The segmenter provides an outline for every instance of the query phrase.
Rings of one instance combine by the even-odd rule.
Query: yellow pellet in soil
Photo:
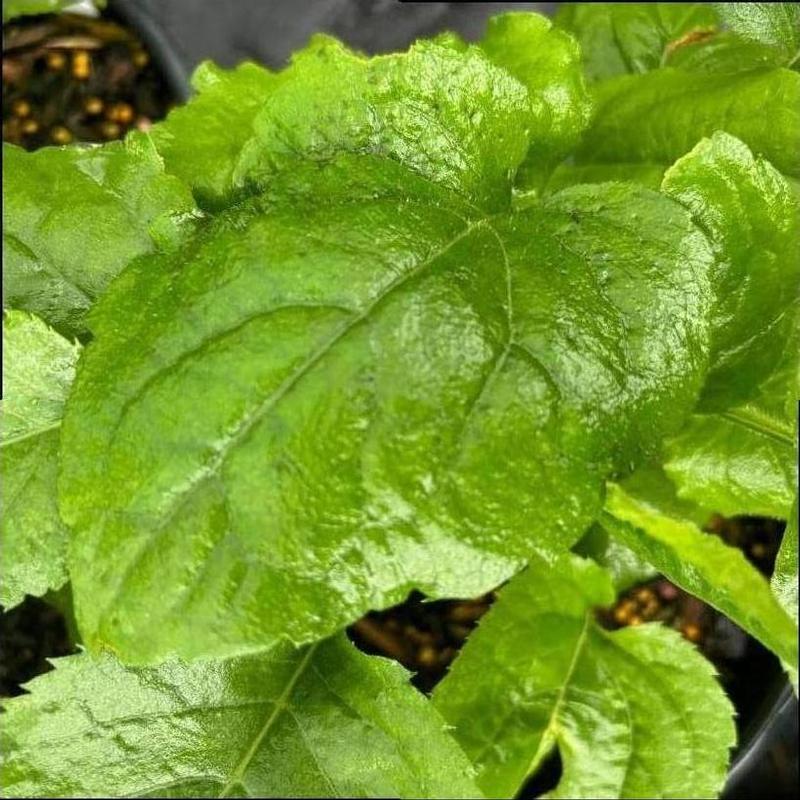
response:
[[[76,79],[83,80],[88,79],[91,73],[91,60],[88,52],[84,51],[76,51],[73,56],[72,61],[72,74]]]
[[[59,71],[65,67],[66,63],[66,57],[62,51],[50,51],[46,57],[46,62],[48,69],[55,71]]]
[[[54,126],[50,131],[50,137],[54,143],[61,145],[66,144],[72,141],[72,134],[65,126]]]

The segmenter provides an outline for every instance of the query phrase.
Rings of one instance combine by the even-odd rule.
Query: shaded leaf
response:
[[[774,652],[794,669],[798,667],[798,627],[776,600],[766,580],[745,558],[739,549],[726,545],[718,537],[703,531],[681,513],[681,505],[670,494],[669,482],[665,479],[658,489],[652,486],[609,484],[605,509],[600,522],[613,536],[655,567],[671,581],[720,611]]]
[[[0,604],[7,609],[21,602],[26,594],[40,595],[63,584],[67,578],[65,564],[67,532],[59,517],[56,498],[57,451],[63,406],[73,378],[79,347],[60,336],[37,317],[18,311],[5,311],[3,318],[3,399],[0,403],[0,448],[2,452],[2,522],[0,526],[0,540],[3,557],[3,577],[0,583]]]
[[[150,669],[126,669],[108,653],[94,660],[87,653],[54,660],[55,669],[26,685],[32,693],[8,700],[0,739],[4,756],[0,770],[4,790],[16,796],[39,797],[151,796],[156,797],[479,797],[468,761],[444,730],[444,723],[427,700],[412,689],[402,668],[385,660],[362,655],[343,636],[297,652],[283,645],[268,653],[224,661],[169,662]]]
[[[588,78],[593,81],[630,73],[644,73],[662,66],[674,41],[696,32],[703,33],[714,29],[717,23],[717,16],[713,8],[704,3],[561,3],[555,18],[555,24],[573,33],[581,45],[584,67]]]
[[[454,735],[478,769],[478,785],[490,797],[510,797],[556,746],[561,756],[564,774],[550,797],[577,798],[716,797],[725,778],[729,749],[735,741],[732,706],[715,679],[712,666],[676,632],[653,624],[606,633],[593,621],[593,606],[612,603],[614,595],[609,576],[594,563],[571,556],[548,562],[534,557],[526,571],[511,580],[473,634],[434,693],[434,704],[455,728]]]
[[[3,144],[3,194],[4,208],[3,249],[5,306],[35,312],[62,334],[73,336],[86,332],[86,313],[111,280],[135,257],[155,250],[158,244],[168,245],[175,238],[177,221],[193,212],[194,204],[187,189],[175,178],[164,174],[163,165],[151,141],[145,134],[133,133],[124,141],[100,146],[45,148],[30,153],[10,144]]]

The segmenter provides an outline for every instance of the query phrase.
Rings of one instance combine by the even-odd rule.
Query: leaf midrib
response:
[[[467,224],[463,230],[421,261],[412,269],[389,284],[363,311],[340,327],[334,334],[320,345],[275,391],[270,393],[256,409],[242,419],[235,431],[220,443],[215,455],[209,463],[202,465],[188,477],[179,491],[171,493],[169,504],[159,510],[159,515],[168,520],[189,494],[206,480],[218,474],[229,454],[270,411],[341,341],[354,329],[369,318],[394,293],[423,272],[452,248],[480,227],[487,226],[496,235],[490,221],[490,215]],[[141,559],[152,545],[163,526],[159,526],[151,536],[143,537],[142,544],[122,573],[100,615],[102,617],[117,604],[127,581],[135,571]]]
[[[218,798],[225,798],[235,786],[240,785],[245,788],[242,780],[249,766],[263,741],[277,720],[288,707],[289,701],[297,683],[310,664],[312,658],[317,649],[318,643],[309,647],[288,681],[284,690],[275,702],[273,710],[256,736],[237,764],[220,793]]]
[[[721,417],[736,425],[743,427],[759,435],[769,438],[783,446],[793,449],[794,443],[790,435],[781,428],[764,417],[758,416],[745,408],[739,408],[720,413]]]

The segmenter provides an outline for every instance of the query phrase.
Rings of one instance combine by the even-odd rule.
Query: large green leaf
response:
[[[187,104],[172,110],[165,120],[154,125],[150,133],[165,163],[166,170],[182,179],[192,190],[200,204],[213,209],[225,203],[233,189],[233,171],[244,144],[253,134],[252,123],[255,116],[265,103],[279,79],[275,74],[256,64],[246,62],[231,70],[221,68],[210,62],[203,62],[193,74],[192,83],[197,93]]]
[[[690,32],[712,30],[717,22],[717,16],[713,8],[704,3],[562,3],[555,17],[555,24],[573,33],[581,45],[584,67],[588,78],[593,81],[630,73],[644,73],[662,66],[667,57],[669,44]]]
[[[542,169],[568,151],[588,122],[590,108],[576,45],[569,35],[552,29],[550,21],[536,14],[508,14],[494,18],[480,47],[469,46],[453,36],[416,44],[406,53],[366,59],[325,35],[314,36],[308,47],[294,55],[290,66],[276,74],[248,63],[231,72],[204,65],[193,78],[200,95],[154,128],[153,134],[169,168],[190,184],[203,204],[216,209],[245,193],[248,186],[268,184],[272,176],[298,159],[326,160],[341,150],[386,154],[429,177],[463,191],[480,202],[502,205],[508,192],[508,172],[516,170],[529,148],[528,171]]]
[[[733,708],[716,681],[712,666],[675,632],[655,624],[608,633],[599,628],[593,618],[593,606],[612,602],[614,595],[609,576],[595,564],[571,555],[549,563],[537,558],[505,588],[434,693],[434,704],[455,728],[454,734],[478,769],[477,783],[489,797],[513,797],[524,778],[535,773],[546,755],[557,746],[563,765],[563,776],[550,797],[577,798],[716,797],[725,778],[729,748],[734,744]]]
[[[73,378],[79,347],[60,336],[37,317],[18,311],[6,311],[3,318],[3,399],[0,403],[0,449],[2,453],[1,475],[3,488],[0,542],[3,555],[3,576],[0,585],[0,605],[9,608],[21,602],[26,594],[39,595],[66,582],[65,556],[67,532],[59,517],[56,500],[57,452],[63,405]]]
[[[31,153],[9,144],[3,144],[3,225],[4,305],[34,312],[60,332],[70,336],[86,332],[85,314],[115,275],[134,257],[155,250],[158,244],[169,245],[176,236],[176,221],[193,212],[194,204],[188,190],[174,177],[166,175],[152,142],[144,133],[133,133],[124,141],[89,147],[45,148]]]
[[[598,95],[598,107],[594,120],[578,156],[581,163],[607,163],[628,162],[671,163],[691,149],[702,138],[721,129],[737,137],[783,172],[794,177],[800,176],[800,152],[796,144],[800,135],[800,74],[788,69],[747,71],[732,75],[695,72],[674,68],[663,68],[643,75],[625,76],[608,83]]]
[[[405,671],[392,662],[360,654],[343,636],[296,652],[283,645],[269,653],[222,661],[170,662],[148,669],[125,668],[109,654],[96,660],[85,654],[54,660],[55,670],[25,685],[32,693],[6,701],[1,741],[4,759],[0,771],[4,793],[22,797],[337,797],[462,798],[479,796],[468,760],[444,730],[444,722],[429,702],[409,685]]]
[[[94,341],[82,360],[62,435],[62,513],[76,532],[71,560],[78,619],[89,647],[114,646],[125,660],[150,661],[174,650],[185,657],[252,650],[286,634],[299,644],[330,633],[374,607],[400,602],[415,585],[431,596],[467,596],[487,591],[515,572],[533,548],[568,549],[599,510],[603,477],[636,461],[682,420],[697,391],[705,358],[709,246],[679,204],[641,188],[621,186],[565,192],[524,213],[485,216],[454,193],[388,159],[345,154],[324,168],[310,162],[273,180],[271,192],[210,221],[183,252],[137,261],[117,281],[93,314]]]
[[[714,4],[722,21],[740,36],[766,45],[780,52],[788,64],[796,64],[800,55],[800,7],[795,3],[768,3],[740,2],[738,3],[720,3]]]
[[[671,493],[669,482],[664,478],[660,483],[649,481],[645,483],[634,481],[625,485],[609,484],[605,510],[601,518],[602,524],[610,533],[676,584],[719,610],[781,657],[790,667],[796,669],[798,661],[798,626],[776,600],[766,580],[745,558],[739,549],[729,546],[712,534],[704,532],[684,514],[682,505]]]

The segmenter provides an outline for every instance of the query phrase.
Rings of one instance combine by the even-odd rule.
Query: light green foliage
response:
[[[625,76],[608,83],[598,95],[596,116],[578,155],[579,163],[643,162],[669,164],[688,152],[700,139],[721,129],[745,142],[752,150],[763,155],[778,169],[791,176],[800,176],[800,151],[796,144],[800,135],[800,74],[787,69],[748,71],[733,75],[690,71],[667,67],[643,75]]]
[[[158,244],[167,246],[175,239],[177,222],[195,209],[189,191],[175,178],[164,174],[163,165],[149,137],[135,132],[124,141],[101,146],[46,148],[30,153],[12,145],[3,144],[3,249],[5,306],[35,312],[62,334],[73,336],[86,331],[86,312],[116,274],[134,257],[154,250]]]
[[[168,662],[151,669],[126,668],[108,654],[95,659],[85,654],[54,660],[55,670],[26,685],[31,694],[7,700],[0,740],[4,759],[0,771],[4,792],[18,797],[335,797],[464,798],[479,797],[469,762],[445,731],[443,719],[408,683],[405,671],[398,664],[362,655],[342,636],[296,652],[284,645],[264,654],[222,661]]]
[[[704,387],[703,407],[723,410],[755,396],[761,383],[778,368],[786,342],[796,328],[800,298],[800,203],[782,175],[762,158],[756,158],[742,142],[722,132],[702,141],[668,170],[663,183],[663,192],[687,206],[713,242],[719,258],[713,281],[717,298],[714,311],[712,349],[712,366]],[[796,366],[799,354],[795,349],[794,362]]]
[[[796,495],[789,514],[787,524],[776,560],[771,583],[774,592],[779,601],[797,624],[799,615],[798,604],[798,501]],[[798,669],[790,665],[785,664],[796,693],[798,689]]]
[[[399,602],[414,585],[434,596],[467,596],[487,591],[517,570],[532,548],[568,549],[598,511],[604,475],[626,466],[680,421],[692,402],[704,360],[708,246],[679,205],[642,188],[574,189],[524,213],[485,217],[454,194],[386,159],[345,155],[322,169],[312,163],[273,181],[271,193],[217,217],[179,254],[138,260],[114,285],[94,311],[94,340],[70,400],[63,436],[62,511],[76,533],[71,561],[78,619],[91,649],[110,642],[126,660],[153,661],[174,649],[184,656],[243,652],[287,634],[299,644],[330,633],[371,608]]]
[[[191,79],[197,95],[186,104],[171,111],[166,120],[152,126],[151,135],[170,173],[178,176],[190,187],[201,205],[212,209],[221,205],[229,198],[233,188],[232,181],[234,167],[244,144],[252,135],[252,121],[266,102],[279,77],[260,66],[246,61],[233,70],[226,70],[206,61],[198,67]]]
[[[580,50],[575,40],[566,32],[553,28],[551,22],[543,17],[526,13],[508,13],[491,18],[480,46],[493,62],[506,69],[527,87],[532,108],[531,117],[535,126],[531,133],[531,149],[516,182],[517,188],[538,188],[557,159],[562,158],[576,145],[589,122],[592,109],[580,64]]]
[[[639,74],[662,67],[669,53],[669,45],[687,34],[713,30],[717,23],[717,16],[713,8],[703,3],[562,3],[555,18],[555,24],[573,33],[581,46],[584,68],[588,79],[594,81],[630,73]]]
[[[0,546],[3,556],[3,575],[0,584],[0,605],[9,608],[21,602],[26,594],[39,595],[64,583],[67,577],[65,567],[66,531],[59,517],[56,501],[56,482],[58,434],[64,402],[73,378],[80,347],[63,338],[36,317],[20,311],[6,311],[3,318],[3,399],[0,403],[0,477],[2,481],[2,521],[0,525]]]
[[[719,3],[714,5],[722,21],[742,38],[755,41],[778,51],[788,64],[796,64],[800,55],[800,7],[795,3],[766,3],[744,2],[742,3]]]
[[[717,298],[712,346],[712,368],[706,379],[700,411],[667,447],[666,469],[683,497],[699,501],[716,511],[729,515],[745,513],[782,517],[792,501],[797,483],[796,429],[797,402],[800,397],[800,338],[798,330],[800,299],[800,202],[781,174],[762,159],[755,158],[741,142],[719,132],[700,143],[665,174],[664,191],[687,206],[715,244],[719,258],[714,280]]]
[[[683,511],[684,505],[671,495],[669,482],[665,479],[659,483],[651,479],[647,483],[632,481],[626,485],[610,484],[601,523],[612,535],[676,584],[719,610],[781,657],[791,667],[796,669],[798,660],[798,626],[775,599],[766,580],[745,558],[741,550],[724,544],[721,539],[700,529]]]
[[[321,35],[296,56],[253,123],[255,133],[244,148],[234,173],[235,184],[266,187],[275,175],[304,159],[324,162],[343,151],[385,155],[428,178],[461,193],[482,208],[495,209],[505,206],[510,189],[508,178],[524,158],[530,144],[535,147],[535,133],[529,127],[537,122],[549,131],[550,116],[543,103],[535,116],[525,87],[504,70],[493,65],[478,48],[458,49],[421,40],[404,53],[367,59],[348,50],[336,40]]]
[[[475,795],[470,758],[488,795],[510,797],[556,746],[566,766],[556,797],[710,796],[720,790],[733,737],[730,710],[706,662],[674,633],[650,625],[609,634],[594,624],[592,608],[655,569],[727,614],[797,670],[797,626],[791,612],[792,538],[783,545],[773,588],[737,552],[700,530],[710,510],[785,513],[793,486],[798,376],[798,183],[779,174],[800,176],[800,81],[770,33],[710,33],[716,12],[698,4],[607,4],[565,9],[559,20],[580,39],[597,110],[593,123],[574,38],[536,15],[503,14],[476,46],[447,34],[403,52],[369,59],[319,35],[279,73],[247,63],[231,71],[204,64],[194,76],[198,96],[151,131],[102,147],[5,151],[6,301],[45,320],[15,312],[26,371],[61,377],[25,412],[34,432],[5,449],[30,448],[24,464],[5,457],[2,477],[21,486],[2,525],[26,542],[12,599],[62,583],[63,519],[71,531],[67,563],[84,652],[30,685],[31,695],[11,700],[3,728],[4,790],[41,795],[313,795],[442,797]],[[432,597],[480,595],[511,578],[498,604],[474,634],[435,697],[469,759],[453,743],[441,717],[389,664],[357,655],[343,640],[326,640],[367,611],[399,602],[414,588]],[[78,351],[49,327],[86,340],[60,431],[57,427]],[[660,471],[640,468],[663,462],[682,499]],[[572,547],[609,568],[569,554]]]
[[[478,769],[477,783],[489,797],[512,797],[527,775],[534,774],[546,755],[557,746],[563,763],[563,777],[550,797],[575,798],[708,797],[718,794],[725,776],[729,750],[735,739],[731,706],[714,677],[713,669],[679,634],[654,624],[609,633],[599,628],[593,617],[593,607],[610,603],[614,598],[610,577],[596,565],[575,556],[563,556],[553,563],[534,557],[525,572],[511,580],[434,693],[434,704],[455,728],[454,735]]]

